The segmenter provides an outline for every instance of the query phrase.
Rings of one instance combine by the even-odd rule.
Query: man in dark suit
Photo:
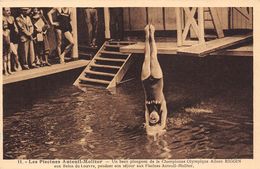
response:
[[[32,35],[34,30],[30,17],[28,15],[30,9],[28,8],[21,8],[21,12],[19,16],[16,19],[17,25],[19,30],[19,34],[20,38],[19,37],[18,51],[20,56],[22,69],[36,68],[37,67],[35,63],[34,64],[35,58],[34,47]]]

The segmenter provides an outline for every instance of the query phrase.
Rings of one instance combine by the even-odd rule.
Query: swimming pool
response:
[[[88,87],[85,93],[72,85],[73,80],[57,85],[52,80],[50,87],[42,89],[31,95],[24,96],[14,101],[4,96],[4,104],[4,159],[15,159],[19,158],[34,159],[114,159],[118,158],[131,159],[170,158],[174,159],[189,158],[253,158],[253,81],[252,58],[194,58],[160,56],[160,60],[164,74],[165,85],[164,90],[168,108],[167,133],[156,141],[147,136],[143,127],[144,117],[144,96],[140,80],[138,76],[141,60],[133,67],[135,79],[118,86],[115,93],[99,88]],[[34,84],[30,86],[37,88]]]

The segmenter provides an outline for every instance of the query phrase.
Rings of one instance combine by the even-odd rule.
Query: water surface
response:
[[[119,86],[115,93],[99,88],[88,87],[85,93],[69,83],[40,91],[36,95],[29,97],[23,96],[19,101],[5,100],[4,119],[4,159],[11,159],[23,158],[32,159],[107,159],[122,158],[126,159],[171,158],[175,159],[186,158],[253,158],[253,115],[252,60],[247,58],[235,59],[196,59],[168,58],[159,58],[163,67],[165,86],[164,90],[168,107],[167,133],[155,141],[147,136],[143,127],[144,119],[144,97],[140,79],[137,77],[133,80]]]

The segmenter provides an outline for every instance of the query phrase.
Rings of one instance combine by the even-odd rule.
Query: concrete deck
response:
[[[87,60],[76,60],[78,61],[74,61],[68,62],[64,64],[57,64],[50,66],[43,67],[27,70],[16,72],[12,75],[7,76],[3,76],[3,85],[17,82],[31,79],[49,75],[54,74],[79,68],[87,66],[87,64],[90,62]]]

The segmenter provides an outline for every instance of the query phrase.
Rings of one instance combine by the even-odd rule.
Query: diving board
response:
[[[76,60],[78,61],[74,61],[68,62],[64,64],[56,64],[51,66],[32,69],[20,71],[8,76],[3,76],[3,84],[9,84],[17,82],[22,81],[28,80],[49,75],[63,72],[75,69],[80,68],[87,66],[90,61],[86,60]]]
[[[178,49],[183,48],[185,47],[178,47],[176,42],[156,42],[157,50],[158,54],[176,54]],[[145,43],[146,42],[136,42],[138,43],[126,46],[120,47],[120,52],[127,53],[137,53],[141,54],[144,53]]]
[[[253,37],[252,33],[245,35],[238,35],[227,37],[222,38],[214,40],[209,41],[201,44],[193,45],[192,46],[180,49],[177,50],[177,54],[193,56],[198,56],[200,57],[208,55],[213,52],[219,51],[219,50],[227,48],[244,42],[250,41]]]

